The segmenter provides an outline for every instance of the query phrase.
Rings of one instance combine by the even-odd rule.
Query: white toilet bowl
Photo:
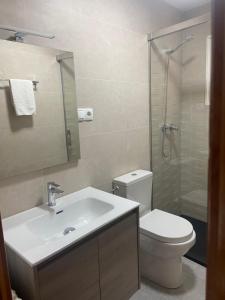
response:
[[[146,215],[140,218],[140,268],[142,276],[147,278],[162,286],[169,288],[178,288],[182,283],[182,257],[195,244],[196,235],[190,222],[178,216],[156,209],[151,212],[152,180],[153,173],[145,170],[137,170],[118,177],[113,180],[113,185],[115,189],[115,194],[138,202],[140,203],[140,214],[148,212]]]
[[[181,285],[183,280],[182,275],[182,258],[195,243],[196,235],[190,222],[180,217],[155,209],[140,219],[140,264],[142,276],[164,287],[171,288],[177,288]]]

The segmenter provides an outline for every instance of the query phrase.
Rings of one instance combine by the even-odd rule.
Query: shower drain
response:
[[[64,230],[63,234],[66,235],[76,230],[74,227],[68,227]]]

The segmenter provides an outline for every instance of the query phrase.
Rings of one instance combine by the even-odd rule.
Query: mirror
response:
[[[73,53],[64,51],[31,45],[9,41],[0,40],[0,135],[1,139],[0,144],[0,178],[3,178],[54,166],[76,160],[80,158],[79,136],[77,110],[75,91],[75,77]],[[33,91],[36,110],[35,114],[18,116],[15,110],[12,99],[12,83],[10,79],[30,80],[33,84]],[[13,92],[13,99],[21,97],[20,89]]]

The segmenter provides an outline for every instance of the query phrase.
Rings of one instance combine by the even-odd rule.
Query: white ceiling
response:
[[[192,9],[208,3],[211,1],[209,0],[163,0],[178,9],[184,11]]]

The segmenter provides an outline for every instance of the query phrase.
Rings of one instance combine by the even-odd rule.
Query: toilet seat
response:
[[[141,218],[140,221],[140,232],[145,235],[162,242],[167,243],[180,243],[188,241],[192,237],[193,233],[193,227],[191,223],[183,218],[157,209],[155,209]]]

